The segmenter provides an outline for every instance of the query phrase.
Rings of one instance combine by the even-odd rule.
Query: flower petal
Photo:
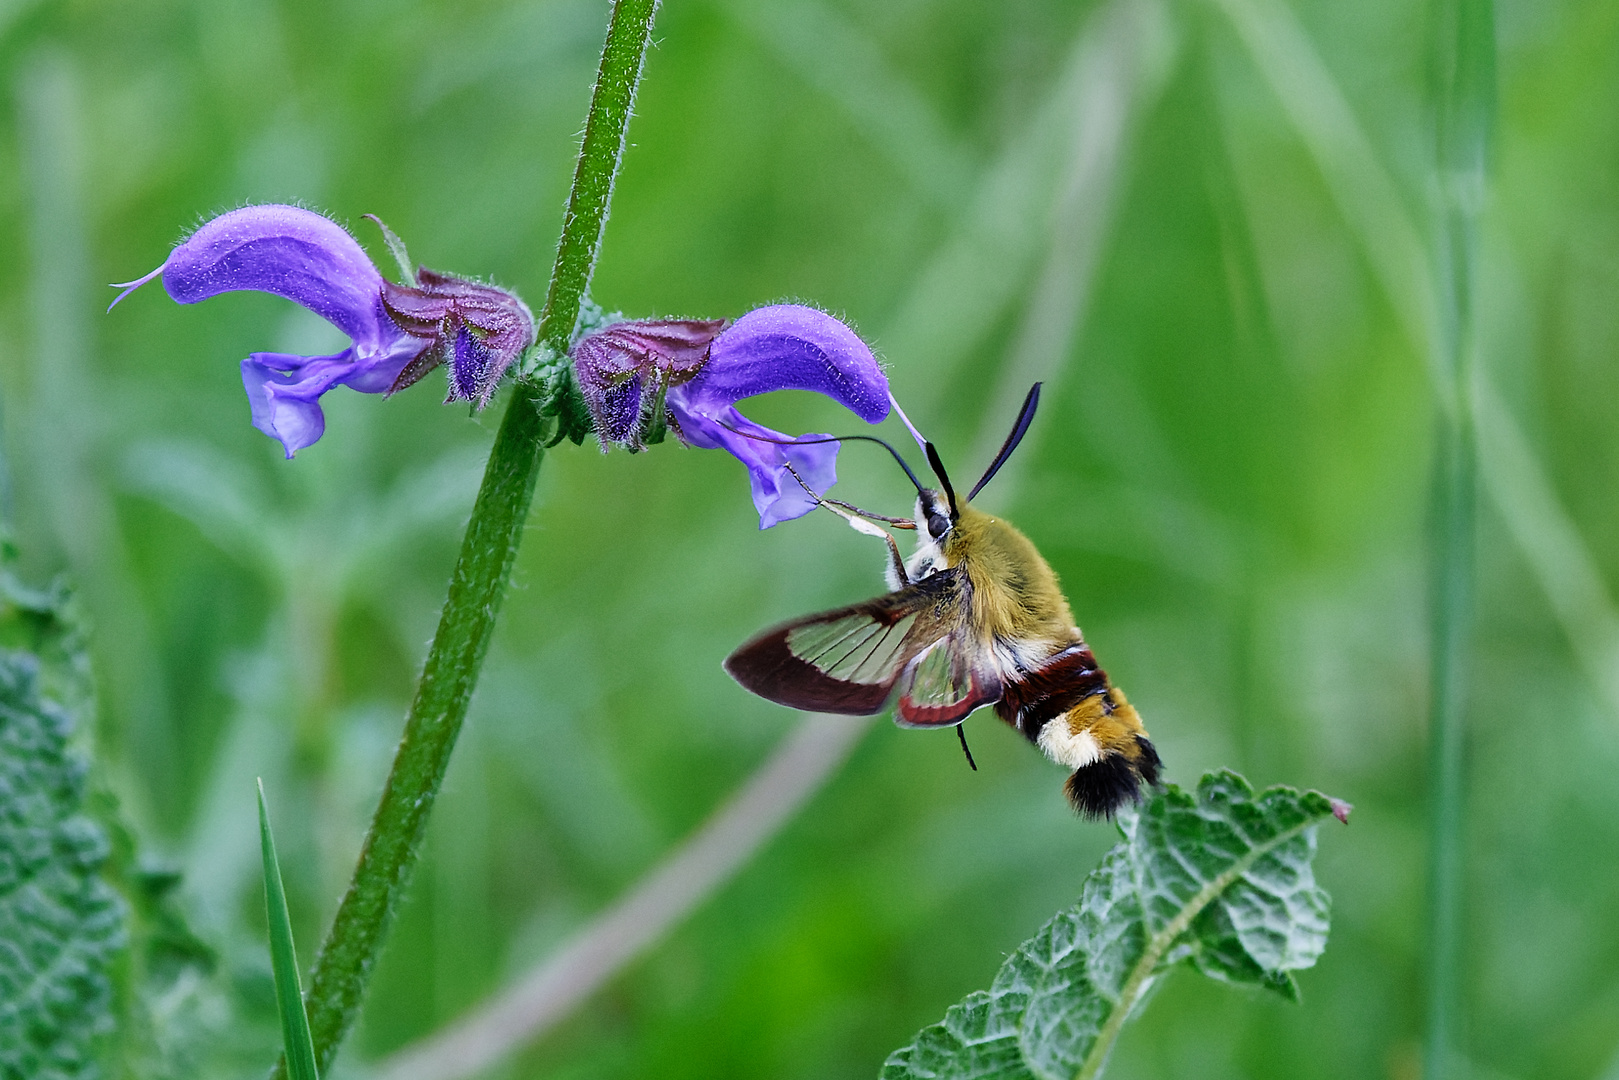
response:
[[[368,354],[357,354],[349,371],[338,382],[362,393],[386,393],[393,388],[399,376],[406,366],[435,347],[434,341],[401,334],[388,343],[387,348]]]
[[[751,396],[782,389],[810,390],[831,397],[869,423],[881,422],[890,412],[888,384],[869,348],[848,326],[826,313],[800,305],[774,305],[752,310],[721,334],[712,344],[709,362],[688,386],[687,400],[698,412],[722,407]]]
[[[433,343],[401,335],[392,350],[362,356],[354,346],[332,355],[311,357],[280,353],[255,353],[241,363],[243,384],[249,398],[253,427],[282,442],[287,458],[318,440],[324,431],[324,419],[318,398],[340,384],[365,393],[379,393],[389,389],[405,366]]]
[[[824,493],[836,483],[836,456],[840,444],[834,441],[800,445],[781,445],[792,438],[751,421],[735,409],[727,406],[712,416],[689,411],[681,386],[670,390],[665,401],[682,439],[692,447],[725,449],[747,467],[754,504],[760,516],[760,529],[806,515],[819,504],[793,476],[788,465],[816,493]],[[802,439],[825,439],[829,436],[810,434]]]
[[[249,400],[253,427],[281,442],[287,458],[318,440],[324,432],[324,417],[318,398],[334,385],[352,366],[353,348],[329,356],[309,357],[272,353],[256,353],[241,362],[242,380]]]
[[[258,290],[284,297],[322,316],[349,336],[363,352],[376,349],[401,332],[382,314],[381,297],[383,279],[357,241],[335,222],[310,211],[282,204],[244,207],[210,220],[172,251],[161,270],[164,286],[176,302],[192,304],[227,291]]]
[[[708,364],[690,381],[670,389],[666,397],[667,410],[682,440],[693,446],[724,449],[746,464],[762,529],[806,514],[818,505],[788,470],[789,463],[816,493],[824,494],[836,481],[837,442],[787,446],[763,439],[787,441],[787,437],[749,421],[732,407],[737,400],[777,390],[794,389],[815,391],[838,401],[868,423],[881,422],[891,410],[888,383],[870,350],[852,330],[831,315],[800,305],[775,305],[748,312],[712,342]]]

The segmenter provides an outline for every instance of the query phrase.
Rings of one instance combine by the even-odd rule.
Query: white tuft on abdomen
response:
[[[1089,731],[1075,733],[1070,730],[1066,715],[1056,717],[1046,723],[1037,740],[1037,744],[1053,761],[1072,769],[1081,769],[1096,762],[1101,755],[1100,746]]]

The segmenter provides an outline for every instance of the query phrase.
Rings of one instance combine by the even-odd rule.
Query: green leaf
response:
[[[280,869],[276,854],[261,779],[258,783],[258,803],[269,937],[278,1011],[280,1016],[288,1075],[294,1080],[318,1080],[313,1044],[302,994],[295,949]]]
[[[189,926],[180,898],[182,876],[178,869],[153,854],[151,845],[144,843],[113,793],[103,787],[91,790],[87,807],[108,834],[111,853],[101,875],[121,896],[126,906],[126,949],[112,973],[116,1032],[105,1042],[102,1057],[114,1077],[164,1080],[223,1075],[239,1062],[220,1063],[209,1056],[221,1043],[220,1030],[243,1031],[232,1009],[220,954]]]
[[[71,686],[86,670],[76,624],[64,617],[65,593],[28,593],[0,570],[1,621],[7,644],[25,644],[42,652],[0,649],[0,951],[0,1076],[61,1080],[98,1076],[96,1040],[112,1026],[113,1002],[110,969],[124,941],[125,905],[99,875],[109,849],[103,830],[84,813],[86,764],[70,745],[75,715],[57,699],[81,697]],[[46,695],[45,687],[66,692]]]
[[[1193,796],[1172,785],[1160,790],[1140,809],[1121,812],[1119,822],[1124,839],[1086,879],[1079,904],[1057,915],[1005,962],[988,991],[971,994],[884,1063],[882,1080],[1064,1080],[1097,1076],[1124,1022],[1168,969],[1183,962],[1226,982],[1266,987],[1296,1001],[1292,972],[1312,965],[1326,947],[1329,899],[1313,878],[1316,824],[1348,809],[1317,793],[1276,786],[1259,795],[1235,772],[1206,774]]]
[[[51,701],[79,722],[87,722],[92,713],[92,681],[84,621],[72,592],[60,578],[44,589],[33,589],[18,581],[0,554],[0,649],[33,655],[37,663],[37,685],[40,696]]]

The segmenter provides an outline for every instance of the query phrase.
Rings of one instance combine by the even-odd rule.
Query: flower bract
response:
[[[576,382],[589,410],[604,451],[610,442],[633,450],[642,450],[657,398],[672,386],[679,385],[695,377],[709,361],[711,343],[725,325],[725,320],[630,320],[612,324],[579,340],[571,351]]]

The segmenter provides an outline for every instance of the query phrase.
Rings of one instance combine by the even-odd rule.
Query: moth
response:
[[[894,720],[904,728],[956,728],[967,751],[959,725],[975,710],[988,706],[1054,761],[1072,770],[1064,791],[1080,814],[1103,819],[1139,797],[1141,784],[1155,785],[1162,763],[1136,711],[1099,665],[1078,628],[1053,570],[1030,541],[1006,519],[979,511],[970,502],[1004,465],[1034,420],[1041,386],[1034,384],[1000,453],[963,500],[958,498],[931,442],[923,446],[940,487],[924,488],[894,448],[888,447],[918,491],[914,520],[890,518],[815,496],[857,527],[888,540],[890,593],[860,603],[791,620],[755,635],[727,658],[724,669],[749,691],[774,702],[807,711],[862,715],[880,713],[894,701]],[[918,550],[906,561],[889,533],[864,518],[917,532]]]

